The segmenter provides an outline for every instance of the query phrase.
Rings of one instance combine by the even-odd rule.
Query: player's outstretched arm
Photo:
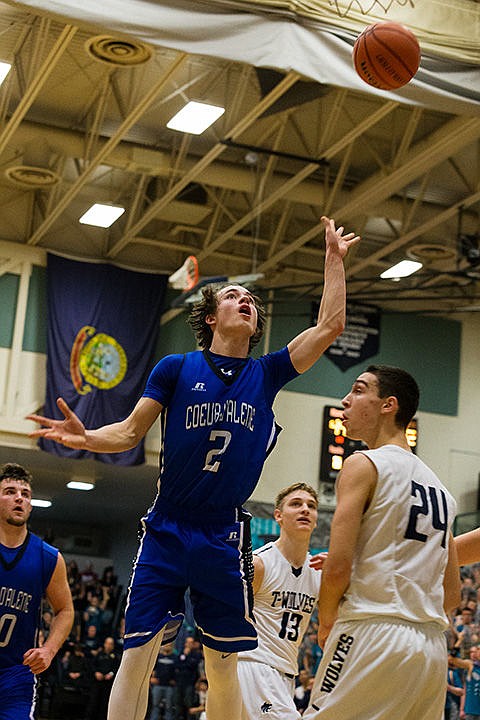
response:
[[[54,612],[54,616],[48,638],[41,647],[29,649],[24,655],[23,665],[28,665],[34,674],[42,673],[49,667],[54,657],[65,641],[72,627],[74,618],[74,611],[72,599],[67,577],[65,562],[60,553],[57,559],[57,563],[46,591],[48,601]]]
[[[480,527],[469,532],[464,533],[455,537],[455,541],[458,557],[458,562],[460,566],[475,563],[480,561]]]
[[[44,426],[30,433],[30,437],[40,437],[57,442],[71,448],[105,453],[125,451],[135,447],[153,424],[162,410],[162,406],[157,401],[143,396],[137,403],[131,414],[123,421],[107,425],[94,430],[87,430],[78,417],[61,397],[57,401],[57,405],[64,416],[64,420],[57,420],[34,414],[26,418]]]
[[[449,534],[448,557],[448,562],[445,572],[443,585],[444,591],[444,609],[447,615],[460,605],[461,599],[461,583],[456,545],[452,533]]]
[[[352,246],[359,242],[360,238],[352,232],[344,234],[344,227],[335,228],[335,220],[323,216],[322,220],[325,230],[325,242],[326,242],[323,292],[316,326],[305,330],[288,344],[291,360],[296,370],[301,373],[309,369],[321,356],[330,345],[343,331],[345,325],[346,309],[346,294],[345,273],[343,261],[349,250]]]

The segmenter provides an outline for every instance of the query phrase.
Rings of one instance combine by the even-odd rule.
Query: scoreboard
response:
[[[324,410],[321,447],[319,480],[321,484],[326,483],[334,484],[337,476],[343,465],[344,460],[356,450],[367,448],[362,441],[349,439],[346,435],[346,429],[342,422],[343,408],[332,406],[325,406]],[[417,420],[415,417],[409,425],[406,432],[407,441],[413,452],[416,452],[418,428]]]

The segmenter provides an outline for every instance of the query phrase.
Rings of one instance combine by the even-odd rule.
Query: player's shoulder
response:
[[[34,533],[30,533],[29,546],[33,549],[37,549],[43,553],[45,557],[55,559],[55,561],[59,554],[59,549],[50,544],[44,540]]]
[[[268,557],[270,555],[274,554],[275,550],[274,547],[274,543],[275,542],[271,541],[264,545],[254,550],[254,555],[258,556],[262,556],[262,558]]]

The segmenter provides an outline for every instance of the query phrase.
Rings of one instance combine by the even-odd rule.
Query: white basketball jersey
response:
[[[239,660],[249,660],[266,664],[284,673],[298,675],[298,649],[308,626],[311,615],[317,604],[319,591],[321,571],[312,569],[309,565],[310,557],[309,553],[302,568],[293,568],[279,550],[275,543],[270,542],[253,553],[260,556],[264,565],[264,576],[263,581],[254,598],[254,613],[258,638],[258,647],[251,651],[240,652],[238,656]]]
[[[456,502],[431,469],[412,453],[398,446],[387,445],[374,450],[361,451],[376,467],[378,474],[377,485],[371,503],[362,520],[352,571],[350,584],[340,609],[338,619],[342,621],[375,616],[393,616],[413,622],[435,622],[447,628],[447,620],[443,608],[443,578],[448,558],[449,533],[456,513]]]

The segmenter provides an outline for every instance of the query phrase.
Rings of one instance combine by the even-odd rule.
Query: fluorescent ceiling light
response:
[[[380,276],[383,279],[395,279],[408,276],[416,272],[422,267],[422,263],[415,261],[403,260],[383,272]]]
[[[0,85],[2,84],[11,68],[11,64],[3,62],[0,62]]]
[[[125,208],[117,206],[96,203],[90,207],[78,221],[82,224],[86,224],[105,228],[109,227],[125,212]]]
[[[226,110],[221,107],[193,101],[189,101],[167,124],[167,128],[193,134],[200,134],[216,121]]]
[[[49,508],[52,504],[53,503],[49,500],[33,498],[31,500],[31,505],[34,507]]]
[[[87,491],[91,490],[95,487],[94,483],[90,482],[83,481],[77,480],[72,480],[66,484],[69,489]]]

